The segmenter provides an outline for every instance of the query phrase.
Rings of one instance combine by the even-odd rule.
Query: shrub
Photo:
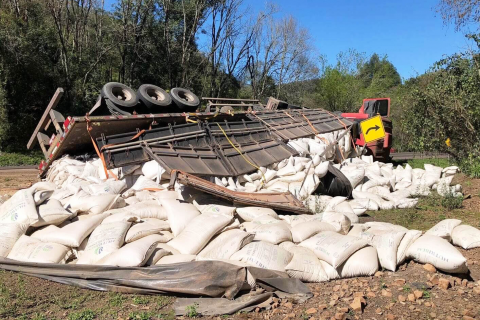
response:
[[[463,196],[455,196],[454,194],[450,193],[443,198],[442,197],[441,205],[445,208],[449,210],[458,209],[462,207],[463,200]]]

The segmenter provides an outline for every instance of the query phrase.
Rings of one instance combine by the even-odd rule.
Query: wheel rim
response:
[[[118,100],[127,101],[131,100],[132,98],[132,94],[127,90],[123,88],[119,87],[115,87],[113,88],[112,89],[112,93]]]
[[[165,100],[165,96],[162,92],[158,90],[153,88],[150,88],[146,90],[146,94],[153,100],[157,101],[161,101]]]
[[[190,92],[184,91],[178,91],[178,94],[179,98],[187,102],[193,102],[195,100],[194,96]]]

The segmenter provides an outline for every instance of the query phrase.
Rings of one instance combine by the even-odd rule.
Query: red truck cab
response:
[[[366,146],[367,150],[367,155],[373,155],[374,159],[379,161],[386,162],[390,160],[390,153],[392,145],[392,122],[390,118],[390,98],[374,98],[372,99],[364,99],[361,107],[357,113],[342,113],[343,117],[353,120],[357,123],[353,131],[353,135],[356,145],[361,146]],[[376,115],[381,115],[385,131],[385,138],[375,141],[369,143],[365,143],[364,137],[359,125],[360,122],[371,117],[378,116]]]

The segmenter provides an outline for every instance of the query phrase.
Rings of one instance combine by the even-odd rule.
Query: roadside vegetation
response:
[[[374,53],[370,56],[352,49],[339,53],[335,61],[326,61],[321,48],[313,48],[310,34],[294,17],[286,15],[278,5],[270,4],[246,10],[244,0],[206,1],[115,0],[106,5],[104,1],[17,0],[0,2],[0,150],[12,152],[22,150],[56,88],[61,85],[66,92],[58,109],[65,114],[83,115],[92,107],[103,84],[113,81],[121,82],[135,88],[144,83],[151,83],[167,89],[179,86],[189,88],[199,96],[255,98],[263,100],[270,96],[301,106],[343,111],[357,111],[365,97],[392,97],[391,116],[394,127],[394,147],[399,151],[437,151],[450,153],[465,173],[480,178],[480,57],[480,36],[474,32],[466,35],[470,49],[445,57],[432,65],[429,71],[409,79],[402,79],[388,56]],[[480,3],[472,0],[451,1],[439,0],[435,9],[447,24],[453,22],[459,32],[474,30],[480,19]]]
[[[16,152],[0,152],[0,167],[9,166],[21,166],[38,165],[44,158],[43,153],[36,151],[31,152],[22,152],[24,153]]]

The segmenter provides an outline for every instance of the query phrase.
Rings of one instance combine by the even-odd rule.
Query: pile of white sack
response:
[[[336,149],[325,157],[320,157],[322,146],[332,142],[325,139],[301,139],[310,152],[302,156],[290,158],[250,175],[226,179],[211,178],[235,190],[262,192],[290,190],[318,214],[310,215],[279,215],[272,209],[256,207],[234,207],[218,203],[214,198],[178,184],[175,191],[167,191],[168,179],[163,168],[153,161],[144,164],[119,168],[106,173],[99,158],[85,162],[66,156],[55,161],[50,168],[45,180],[18,192],[0,206],[0,256],[20,261],[42,263],[66,263],[120,266],[124,267],[160,265],[201,260],[218,260],[242,266],[252,266],[286,272],[292,277],[311,282],[320,282],[339,278],[372,275],[381,267],[393,271],[407,259],[432,264],[440,270],[452,273],[467,272],[466,260],[454,245],[467,249],[480,246],[480,231],[453,219],[444,220],[425,233],[386,223],[374,222],[359,224],[358,216],[369,210],[410,207],[415,205],[417,200],[411,197],[419,194],[426,195],[434,189],[441,194],[460,192],[460,186],[449,186],[457,167],[441,168],[425,164],[425,170],[399,167],[372,161],[371,157],[349,158],[336,165],[346,176],[354,187],[353,200],[314,194],[320,180],[327,172],[329,161],[337,151],[347,152],[345,147]],[[299,187],[305,177],[304,187]]]

